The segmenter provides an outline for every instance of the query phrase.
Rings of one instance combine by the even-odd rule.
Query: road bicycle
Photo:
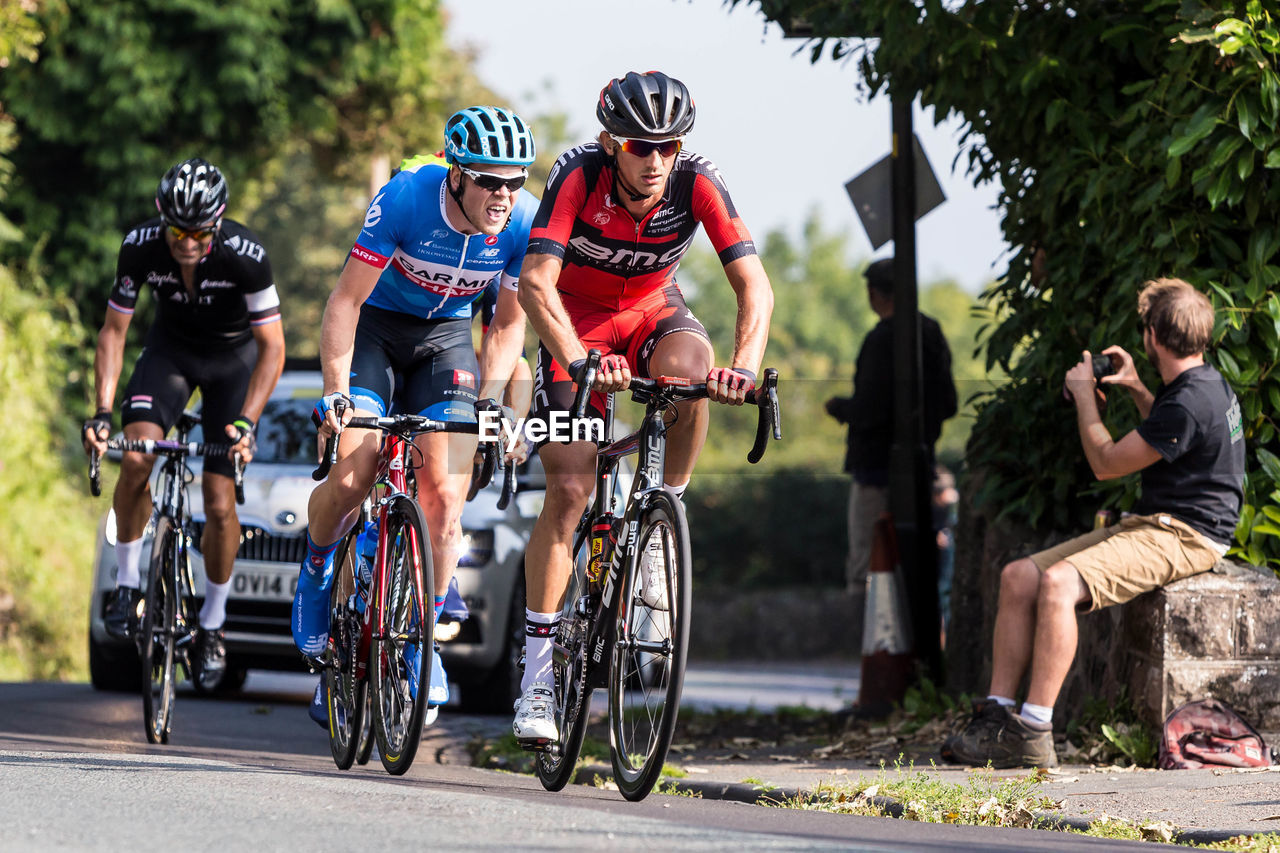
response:
[[[586,731],[591,694],[596,688],[607,688],[611,760],[618,789],[630,801],[642,800],[660,777],[674,731],[684,679],[691,615],[691,558],[688,527],[682,502],[662,487],[669,413],[677,402],[707,397],[706,384],[664,376],[656,379],[632,378],[629,387],[633,400],[646,405],[641,427],[623,438],[612,440],[614,395],[606,396],[603,441],[598,447],[595,496],[578,524],[573,539],[573,569],[552,651],[559,740],[538,745],[537,775],[546,790],[560,791],[572,778]],[[747,401],[759,407],[757,434],[748,458],[754,464],[762,457],[770,437],[781,439],[776,370],[769,368]],[[598,367],[600,352],[592,350],[578,377],[573,417],[581,420]],[[616,513],[615,483],[621,458],[639,452],[639,462],[621,514]],[[663,572],[663,598],[656,608],[645,603],[641,597],[646,570]]]
[[[179,663],[189,678],[194,677],[189,652],[199,620],[190,561],[191,525],[185,489],[195,478],[186,461],[189,456],[215,456],[227,454],[232,444],[188,441],[189,434],[200,422],[199,414],[184,412],[179,418],[174,439],[154,440],[110,439],[107,449],[165,457],[150,526],[153,533],[144,594],[141,605],[140,627],[135,636],[142,667],[144,723],[149,743],[167,744],[171,731]],[[90,485],[93,496],[101,495],[100,458],[95,449],[90,455]],[[238,455],[233,458],[236,502],[243,505],[243,465]]]
[[[426,713],[434,637],[434,573],[427,525],[416,499],[417,435],[432,432],[477,433],[478,424],[439,421],[417,415],[397,414],[386,417],[356,417],[347,422],[342,429],[366,429],[384,432],[375,482],[356,521],[335,549],[334,577],[330,590],[330,628],[328,645],[319,658],[309,660],[313,669],[321,671],[332,757],[339,769],[348,769],[354,761],[367,762],[373,740],[377,744],[382,765],[391,775],[405,774],[415,758]],[[369,563],[357,551],[358,538],[371,519],[377,519],[377,553]],[[329,438],[313,479],[324,480],[337,458],[337,436]],[[497,443],[481,442],[485,460],[481,476],[490,477],[499,463]],[[505,510],[513,490],[512,465],[506,463],[500,508]],[[371,727],[373,739],[361,734]]]

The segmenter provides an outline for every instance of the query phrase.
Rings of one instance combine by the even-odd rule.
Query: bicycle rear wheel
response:
[[[587,682],[587,638],[590,632],[590,619],[580,612],[578,605],[585,593],[585,577],[587,554],[585,538],[575,552],[574,569],[570,579],[555,643],[557,647],[553,653],[554,690],[557,710],[556,719],[559,741],[538,752],[535,765],[538,778],[545,789],[552,792],[562,790],[572,779],[585,736],[589,712],[591,689]]]
[[[177,587],[177,571],[180,545],[178,532],[170,518],[161,515],[156,524],[149,569],[143,616],[138,639],[142,664],[144,722],[148,741],[155,744],[166,744],[169,739],[176,688],[176,619],[179,594]]]
[[[678,713],[687,655],[691,602],[691,558],[687,524],[681,503],[665,491],[654,492],[639,518],[640,534],[635,551],[628,553],[618,594],[617,635],[609,671],[609,711],[611,754],[615,782],[626,800],[637,801],[648,795],[661,774],[671,742]],[[652,559],[653,571],[660,571],[665,581],[664,608],[647,606],[639,597],[643,588],[642,563]]]
[[[434,620],[434,583],[429,542],[420,507],[406,496],[395,497],[387,508],[385,572],[373,582],[376,588],[373,636],[370,649],[369,675],[374,717],[373,728],[383,766],[392,775],[405,774],[414,759],[420,740],[430,681]]]
[[[354,529],[340,541],[335,552],[334,579],[330,592],[330,627],[327,665],[323,672],[324,694],[328,711],[328,730],[332,756],[338,769],[349,769],[357,754],[365,724],[367,677],[364,671],[367,657],[359,654],[364,619],[353,607],[356,593],[356,574],[359,570],[355,545],[357,533]]]

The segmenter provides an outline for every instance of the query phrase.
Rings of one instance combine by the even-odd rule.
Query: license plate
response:
[[[285,573],[237,570],[233,575],[231,595],[237,598],[270,601],[292,602],[296,591],[297,572]]]

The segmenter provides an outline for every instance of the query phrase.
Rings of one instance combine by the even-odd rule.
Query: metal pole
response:
[[[934,682],[941,680],[940,624],[937,588],[937,555],[931,513],[931,453],[924,443],[920,325],[918,306],[915,234],[916,202],[912,97],[891,93],[892,125],[892,219],[894,248],[894,438],[890,460],[890,504],[896,527],[911,619],[914,651]]]

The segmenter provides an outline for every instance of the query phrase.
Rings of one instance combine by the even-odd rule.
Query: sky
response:
[[[886,96],[869,101],[857,88],[857,68],[827,60],[812,66],[800,40],[785,40],[778,25],[767,24],[756,6],[743,3],[730,11],[718,0],[442,0],[449,19],[447,38],[455,47],[469,46],[477,52],[477,73],[517,113],[565,112],[577,143],[594,136],[600,128],[593,112],[599,91],[611,79],[630,71],[661,70],[687,84],[697,106],[696,124],[685,145],[718,165],[741,217],[757,239],[779,227],[798,237],[805,218],[816,208],[826,230],[850,233],[851,263],[892,255],[892,242],[874,253],[843,184],[890,152],[890,105]],[[914,126],[948,200],[917,223],[917,262],[921,284],[949,278],[975,293],[1003,271],[1007,247],[999,230],[995,186],[975,188],[963,173],[966,157],[951,167],[959,151],[959,123],[953,120],[935,127],[931,115],[916,107]]]

